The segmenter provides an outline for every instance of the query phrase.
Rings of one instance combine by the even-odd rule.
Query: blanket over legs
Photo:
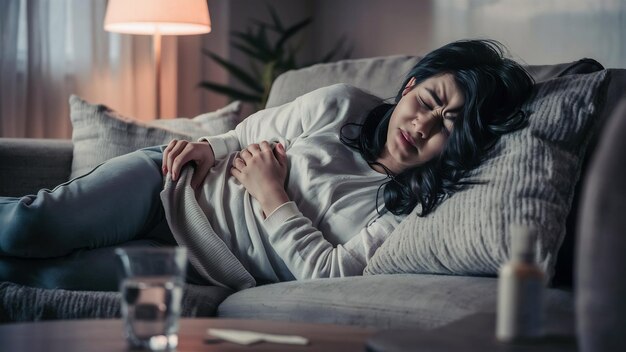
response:
[[[174,237],[179,245],[187,247],[189,260],[196,270],[207,280],[213,284],[237,290],[254,287],[257,282],[245,268],[220,237],[215,232],[197,201],[194,189],[189,185],[194,171],[193,167],[186,167],[181,170],[179,181],[173,182],[169,173],[166,178],[163,190],[160,195],[167,220]]]

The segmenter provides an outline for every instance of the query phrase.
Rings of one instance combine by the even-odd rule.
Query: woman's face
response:
[[[440,155],[452,131],[454,120],[459,116],[464,104],[464,96],[451,73],[445,73],[431,77],[416,85],[415,77],[411,79],[403,90],[401,99],[393,112],[389,122],[386,143],[382,155],[377,161],[383,164],[393,173],[397,174],[407,169],[421,165]]]

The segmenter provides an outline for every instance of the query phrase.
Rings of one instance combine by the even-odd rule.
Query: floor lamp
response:
[[[155,82],[156,118],[161,118],[161,35],[186,35],[207,33],[211,31],[211,25],[208,7],[206,0],[109,0],[104,21],[104,27],[106,31],[130,34],[153,35],[153,51],[155,66]]]

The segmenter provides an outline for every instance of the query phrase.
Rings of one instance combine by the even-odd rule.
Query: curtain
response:
[[[0,137],[71,138],[68,99],[71,94],[76,94],[91,102],[105,104],[125,115],[145,119],[153,118],[154,110],[154,78],[150,37],[117,34],[104,31],[103,24],[107,1],[97,0],[1,0],[0,5],[0,31],[3,39],[0,45]]]
[[[513,57],[530,64],[548,64],[571,61],[584,57],[594,58],[608,68],[626,68],[626,42],[624,38],[626,31],[626,0],[435,0],[434,5],[434,41],[437,46],[455,40],[465,38],[491,38],[499,40],[509,48]]]

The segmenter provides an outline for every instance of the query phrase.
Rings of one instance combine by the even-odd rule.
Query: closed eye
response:
[[[421,105],[426,107],[427,108],[432,111],[433,109],[433,107],[428,104],[419,96],[418,97],[418,98],[420,102]]]
[[[428,88],[426,88],[426,90],[430,95],[433,100],[434,100],[438,107],[439,106],[443,106],[443,103],[436,93],[432,90]]]

